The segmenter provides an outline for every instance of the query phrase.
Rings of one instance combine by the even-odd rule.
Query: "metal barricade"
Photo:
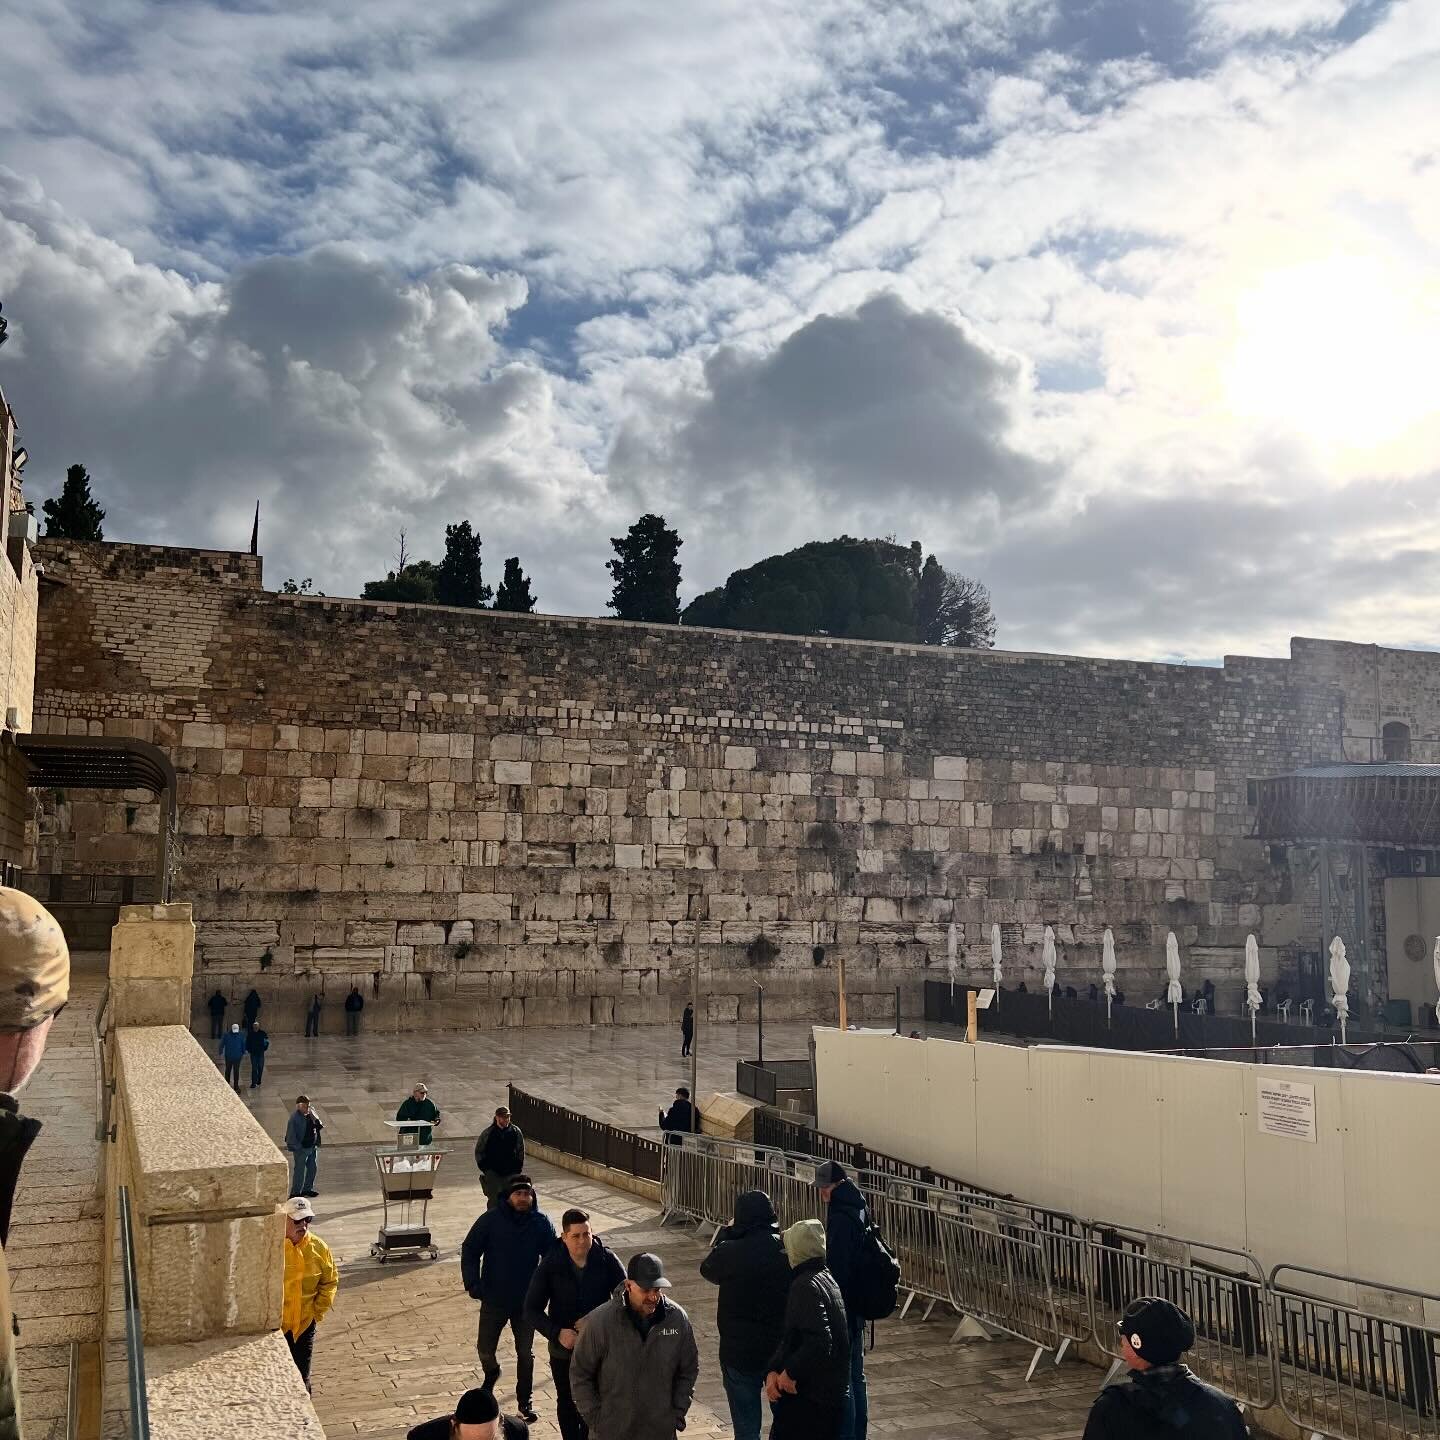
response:
[[[1440,1358],[1440,1296],[1387,1288],[1320,1271],[1280,1264],[1271,1271],[1269,1283],[1279,1401],[1286,1415],[1305,1430],[1341,1440],[1433,1440],[1440,1435],[1440,1396],[1437,1392],[1437,1362]]]
[[[931,1188],[911,1182],[880,1177],[868,1172],[861,1187],[870,1217],[894,1252],[901,1267],[900,1289],[906,1296],[899,1318],[905,1318],[917,1295],[928,1301],[923,1319],[928,1317],[937,1302],[949,1303],[950,1291],[936,1213],[931,1204]]]
[[[1188,1314],[1196,1330],[1196,1342],[1185,1360],[1197,1374],[1241,1403],[1261,1409],[1274,1403],[1276,1385],[1268,1325],[1265,1280],[1257,1261],[1246,1252],[1182,1238],[1133,1232],[1116,1227],[1094,1227],[1089,1243],[1095,1343],[1118,1362],[1121,1350],[1116,1325],[1126,1305],[1140,1296],[1158,1296],[1171,1301]]]
[[[978,1321],[982,1332],[1002,1331],[1036,1346],[1025,1378],[1031,1379],[1042,1355],[1049,1352],[1060,1358],[1065,1344],[1054,1303],[1044,1244],[1037,1228],[1017,1209],[1008,1214],[996,1206],[978,1206],[963,1194],[936,1194],[934,1206],[951,1303],[964,1318],[955,1336],[965,1333],[971,1321]]]

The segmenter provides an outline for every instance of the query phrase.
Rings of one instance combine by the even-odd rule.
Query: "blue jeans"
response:
[[[766,1376],[764,1372],[744,1372],[727,1365],[722,1365],[722,1377],[730,1413],[735,1440],[760,1440],[762,1420],[762,1394]]]
[[[866,1323],[862,1320],[851,1320],[849,1329],[850,1347],[850,1391],[845,1402],[839,1440],[866,1440],[868,1425],[868,1399],[864,1369],[864,1352]]]
[[[293,1152],[293,1175],[290,1195],[294,1197],[314,1189],[317,1169],[317,1147],[308,1147]]]

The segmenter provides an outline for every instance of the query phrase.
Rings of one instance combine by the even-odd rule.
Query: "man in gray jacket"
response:
[[[687,1313],[664,1295],[671,1287],[658,1256],[642,1252],[630,1258],[625,1281],[607,1303],[589,1314],[573,1353],[570,1377],[574,1403],[589,1426],[592,1440],[675,1440],[691,1405],[699,1369],[698,1350]]]

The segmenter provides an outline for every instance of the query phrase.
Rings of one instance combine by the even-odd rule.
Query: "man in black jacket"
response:
[[[409,1430],[406,1440],[528,1440],[529,1426],[515,1417],[502,1416],[491,1392],[484,1389],[471,1389],[462,1394],[453,1413],[424,1423]]]
[[[849,1389],[839,1440],[866,1440],[868,1424],[868,1399],[864,1367],[864,1319],[858,1313],[859,1267],[868,1218],[863,1195],[840,1164],[828,1160],[817,1168],[816,1182],[828,1206],[825,1227],[827,1265],[841,1293],[849,1323]]]
[[[483,1189],[491,1208],[495,1208],[507,1181],[525,1169],[525,1143],[522,1131],[513,1122],[508,1107],[502,1105],[495,1110],[493,1123],[485,1128],[477,1139],[474,1154]]]
[[[359,1031],[360,1016],[364,1006],[364,999],[358,987],[352,985],[352,991],[347,995],[344,1005],[346,1020],[346,1034],[352,1036],[357,1035]]]
[[[826,1265],[825,1234],[819,1220],[805,1220],[792,1225],[784,1234],[784,1247],[793,1270],[783,1322],[783,1337],[769,1364],[764,1390],[775,1412],[770,1440],[836,1440],[845,1418],[850,1371],[849,1326],[839,1288]]]
[[[211,1038],[222,1038],[224,1031],[223,1015],[228,1003],[227,999],[218,986],[207,1002],[211,1021]]]
[[[1201,1440],[1246,1440],[1247,1430],[1238,1405],[1221,1391],[1199,1381],[1179,1359],[1195,1342],[1194,1326],[1182,1310],[1164,1298],[1144,1297],[1130,1303],[1118,1323],[1122,1357],[1130,1371],[1129,1383],[1107,1386],[1093,1402],[1084,1431],[1084,1440]]]
[[[676,1089],[675,1098],[668,1111],[659,1111],[659,1126],[666,1135],[668,1143],[681,1143],[670,1138],[673,1134],[694,1132],[694,1111],[688,1087],[682,1086]]]
[[[502,1193],[500,1205],[486,1211],[474,1222],[461,1247],[461,1275],[468,1296],[481,1302],[476,1344],[487,1390],[493,1391],[502,1371],[496,1354],[503,1329],[508,1325],[515,1343],[517,1372],[516,1403],[526,1423],[537,1419],[532,1406],[533,1380],[533,1332],[524,1315],[529,1284],[541,1257],[548,1253],[557,1238],[551,1221],[538,1207],[538,1198],[528,1175],[513,1176]]]
[[[587,1440],[589,1430],[574,1403],[570,1383],[570,1364],[585,1316],[606,1302],[625,1278],[624,1265],[591,1231],[588,1213],[575,1207],[563,1213],[561,1239],[542,1259],[530,1281],[524,1304],[525,1323],[546,1337],[556,1394],[557,1418],[563,1440]]]
[[[792,1275],[770,1196],[759,1190],[740,1193],[735,1202],[733,1223],[722,1228],[700,1268],[702,1277],[720,1287],[717,1311],[722,1375],[736,1440],[759,1440],[762,1421],[761,1402],[768,1362],[779,1346]]]

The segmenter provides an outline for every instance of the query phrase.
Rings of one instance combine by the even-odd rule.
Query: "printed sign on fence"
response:
[[[1261,1133],[1298,1139],[1316,1143],[1318,1138],[1315,1109],[1315,1086],[1303,1082],[1272,1080],[1261,1077],[1257,1079],[1258,1101],[1258,1120]]]

